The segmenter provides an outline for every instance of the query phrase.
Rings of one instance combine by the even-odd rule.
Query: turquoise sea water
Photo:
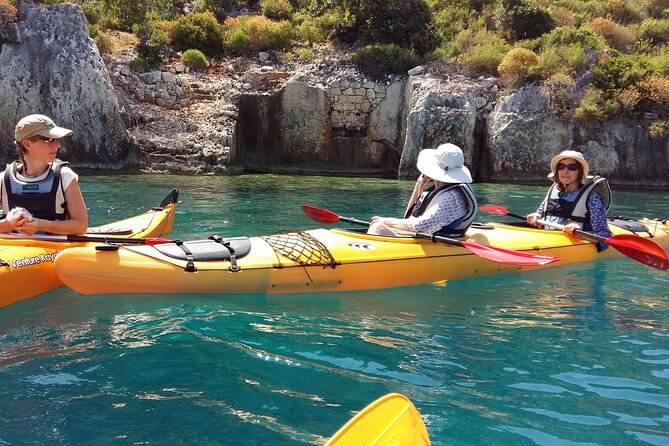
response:
[[[669,445],[669,273],[625,259],[544,271],[388,290],[322,294],[276,295],[116,295],[87,297],[63,288],[0,310],[0,445],[294,445],[321,444],[367,403],[391,391],[409,396],[421,412],[434,445]],[[174,186],[182,191],[173,237],[184,239],[202,238],[212,233],[231,236],[268,234],[280,230],[319,227],[302,215],[299,204],[307,203],[365,220],[374,215],[400,215],[413,184],[399,181],[259,175],[235,177],[83,176],[81,180],[93,225],[128,216],[156,203]],[[520,213],[532,211],[543,196],[544,188],[501,185],[475,185],[480,204],[500,204]],[[612,213],[636,217],[669,217],[669,192],[616,192]],[[478,221],[493,221],[495,216],[480,213]]]

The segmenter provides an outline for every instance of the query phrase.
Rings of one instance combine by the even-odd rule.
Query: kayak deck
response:
[[[245,239],[250,246],[247,254],[233,260],[227,259],[201,261],[163,253],[160,246],[123,246],[113,251],[99,251],[92,247],[68,249],[59,255],[55,263],[56,273],[66,285],[83,294],[128,293],[205,293],[250,294],[296,293],[316,291],[346,291],[395,287],[535,270],[552,266],[622,257],[620,253],[611,248],[599,254],[593,243],[569,237],[562,232],[494,223],[471,228],[467,238],[480,244],[561,258],[560,262],[538,266],[522,266],[492,262],[481,258],[464,248],[410,237],[386,237],[338,229],[329,230],[321,229]],[[665,250],[669,245],[669,236],[666,223],[656,222],[650,234]],[[618,227],[612,227],[613,233],[630,233]]]

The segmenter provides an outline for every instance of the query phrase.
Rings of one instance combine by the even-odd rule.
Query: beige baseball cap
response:
[[[73,131],[65,128],[59,127],[48,116],[37,114],[34,114],[23,117],[15,126],[15,141],[19,142],[25,139],[38,135],[47,138],[60,138],[73,135]]]

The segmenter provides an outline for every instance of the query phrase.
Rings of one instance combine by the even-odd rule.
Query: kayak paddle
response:
[[[593,233],[577,229],[575,229],[574,233],[587,240],[607,243],[618,251],[630,258],[636,261],[657,269],[665,270],[669,269],[669,262],[666,251],[658,244],[650,239],[631,234],[619,234],[608,237],[599,236]],[[510,212],[502,206],[484,205],[478,209],[496,214],[509,216],[526,221],[526,216]],[[564,225],[548,222],[540,219],[538,223],[544,226],[548,226],[560,230],[564,230]]]
[[[425,425],[420,414],[412,403],[406,396],[396,393],[390,393],[378,399],[367,406],[348,422],[327,442],[325,446],[396,445],[427,446],[431,444]]]
[[[465,248],[474,254],[487,260],[500,263],[524,266],[535,266],[547,264],[559,260],[558,257],[538,255],[480,244],[468,241],[462,241],[446,237],[424,233],[410,233],[411,236],[418,238],[429,239],[435,243],[440,242]],[[313,220],[323,224],[332,224],[340,221],[365,226],[370,226],[371,222],[340,216],[331,211],[304,204],[301,206],[306,216]]]
[[[140,244],[153,245],[173,242],[173,240],[162,238],[141,238],[119,237],[100,236],[88,235],[70,235],[48,234],[35,234],[30,236],[17,233],[0,233],[0,239],[18,239],[63,242],[87,242],[108,243],[131,244]]]

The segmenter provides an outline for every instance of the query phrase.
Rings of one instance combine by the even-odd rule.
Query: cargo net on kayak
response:
[[[336,268],[337,263],[334,258],[325,245],[309,234],[303,231],[281,231],[274,234],[266,236],[261,236],[272,248],[276,252],[300,265],[305,266],[320,265],[324,267]]]

